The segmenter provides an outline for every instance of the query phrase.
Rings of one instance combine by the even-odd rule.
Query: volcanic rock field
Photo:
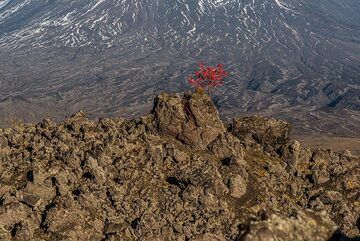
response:
[[[0,240],[175,240],[215,241],[236,240],[242,241],[287,240],[359,240],[360,232],[360,159],[349,152],[337,153],[327,150],[306,148],[290,138],[291,125],[284,121],[260,116],[238,117],[228,124],[222,121],[215,106],[206,94],[196,93],[176,94],[162,94],[156,97],[150,114],[132,120],[118,117],[106,118],[95,121],[89,120],[82,111],[60,123],[53,122],[48,119],[36,124],[19,123],[11,128],[0,129]]]

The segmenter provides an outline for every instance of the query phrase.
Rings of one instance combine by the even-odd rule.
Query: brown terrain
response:
[[[135,120],[116,117],[91,121],[82,111],[58,124],[47,119],[37,124],[18,124],[11,128],[0,129],[0,240],[174,240],[215,241],[235,240],[242,241],[287,240],[313,241],[357,240],[360,236],[360,159],[348,152],[338,153],[329,150],[309,148],[290,138],[291,125],[287,122],[259,116],[233,118],[232,124],[224,124],[210,98],[203,93],[177,95],[162,94],[156,97],[152,111],[147,115]]]
[[[330,149],[334,151],[338,151],[339,152],[348,150],[353,154],[357,156],[360,156],[360,138],[337,137],[330,136],[326,137],[326,136],[321,137],[313,136],[297,136],[299,137],[294,137],[299,140],[301,144],[314,148]]]

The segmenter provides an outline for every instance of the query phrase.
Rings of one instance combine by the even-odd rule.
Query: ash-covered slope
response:
[[[359,176],[360,160],[347,153],[337,155],[329,150],[313,150],[300,146],[298,142],[289,140],[290,127],[288,123],[258,116],[234,119],[233,124],[228,126],[221,121],[215,107],[208,96],[201,94],[171,95],[163,94],[157,97],[152,112],[138,120],[127,120],[123,118],[109,118],[94,122],[87,119],[81,112],[59,124],[46,120],[37,124],[23,124],[10,129],[0,129],[0,239],[5,240],[193,240],[201,241],[212,240],[294,240],[347,240],[345,236],[354,237],[359,236]]]
[[[62,119],[65,114],[69,114],[81,108],[94,115],[123,114],[136,115],[145,114],[150,106],[155,93],[163,91],[184,91],[185,79],[198,60],[213,64],[223,62],[231,74],[224,88],[217,93],[221,104],[220,112],[228,117],[241,112],[262,112],[287,118],[300,123],[313,122],[314,126],[307,127],[308,131],[331,131],[337,134],[357,136],[359,132],[359,124],[360,32],[360,5],[358,0],[255,0],[179,0],[175,1],[155,0],[72,0],[58,1],[22,0],[2,0],[0,4],[0,112],[3,120],[7,117],[20,117],[27,120],[37,120],[45,115]]]

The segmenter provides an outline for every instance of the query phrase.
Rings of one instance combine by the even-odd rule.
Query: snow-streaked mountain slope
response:
[[[360,109],[359,97],[360,85],[360,2],[356,0],[185,0],[8,0],[2,0],[0,6],[0,89],[3,113],[21,116],[30,114],[20,114],[11,106],[27,103],[29,112],[38,118],[44,114],[44,109],[60,108],[57,112],[69,113],[78,108],[86,108],[95,115],[118,114],[137,114],[145,111],[149,99],[156,93],[163,91],[182,91],[187,89],[184,79],[199,60],[212,64],[222,61],[231,74],[226,84],[217,94],[223,113],[259,112],[282,115],[286,118],[309,119],[304,117],[318,109],[328,106],[326,112],[349,111],[351,118],[357,117]]]

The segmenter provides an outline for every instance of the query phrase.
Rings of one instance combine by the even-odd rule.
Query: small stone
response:
[[[308,196],[311,197],[317,196],[324,192],[324,188],[323,187],[319,187],[321,188],[311,189],[308,191]]]
[[[329,174],[324,172],[320,172],[316,171],[312,176],[314,183],[314,185],[322,184],[328,182],[330,179]]]
[[[240,198],[246,193],[247,187],[247,183],[245,179],[241,176],[240,175],[236,175],[236,176],[230,179],[230,186],[229,184],[230,194],[231,196],[236,198]]]
[[[189,157],[186,153],[176,149],[174,151],[174,156],[173,156],[175,160],[179,163],[183,163],[186,162],[187,159],[188,161]]]
[[[174,224],[173,226],[174,230],[178,233],[182,233],[183,231],[182,225],[180,224]]]
[[[36,207],[40,205],[41,203],[41,198],[37,197],[36,195],[20,191],[20,192],[17,193],[17,196],[18,200],[27,204],[32,207]]]

